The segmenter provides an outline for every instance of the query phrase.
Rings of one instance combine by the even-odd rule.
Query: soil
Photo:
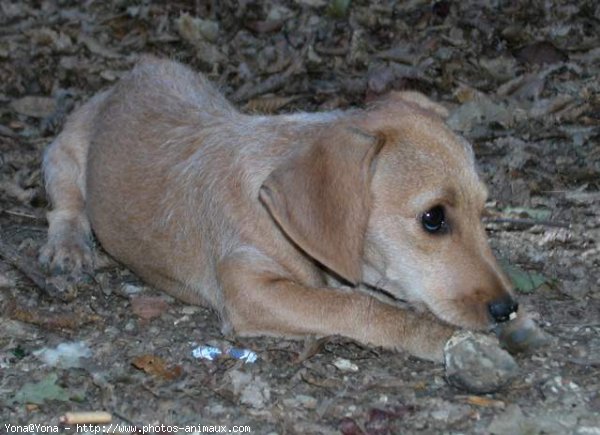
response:
[[[600,3],[593,1],[354,1],[332,0],[163,2],[119,0],[100,2],[7,0],[0,6],[0,433],[11,433],[19,425],[35,423],[68,432],[58,421],[66,411],[103,410],[112,413],[113,422],[148,431],[147,425],[215,425],[262,434],[393,434],[397,433],[600,434],[600,36]],[[74,300],[60,300],[37,263],[37,251],[45,239],[47,205],[40,170],[43,149],[60,130],[67,114],[93,94],[117,81],[144,51],[179,60],[208,75],[243,111],[265,113],[324,110],[364,105],[390,90],[418,90],[450,109],[449,124],[472,142],[490,195],[485,222],[493,248],[521,292],[520,299],[555,342],[538,352],[517,355],[521,375],[508,387],[494,394],[475,396],[456,389],[444,380],[444,367],[403,354],[363,346],[338,337],[302,342],[268,338],[244,339],[222,336],[216,316],[205,308],[187,306],[151,288],[104,255]],[[227,357],[212,361],[193,358],[192,349],[205,344],[250,349],[259,356],[254,364]],[[38,351],[69,343],[58,360]]]

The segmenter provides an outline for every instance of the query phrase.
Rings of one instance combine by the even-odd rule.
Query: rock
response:
[[[446,377],[449,383],[461,389],[477,394],[492,393],[508,385],[518,373],[518,366],[510,354],[501,348],[496,340],[489,336],[465,331],[459,331],[446,344],[444,351],[446,373]]]
[[[342,358],[337,358],[331,363],[339,370],[345,372],[357,372],[359,371],[359,367],[355,364],[353,363],[349,360]]]
[[[583,432],[575,431],[578,423],[578,419],[582,417],[582,410],[574,408],[572,412],[565,412],[567,413],[549,411],[537,412],[531,415],[525,415],[518,405],[510,405],[504,412],[494,417],[488,429],[488,433],[495,435],[502,435],[506,434],[523,435],[561,434],[572,433],[587,433]],[[589,414],[584,411],[583,414]]]
[[[500,125],[505,128],[509,128],[513,126],[518,122],[526,118],[527,115],[523,109],[511,101],[499,101],[481,93],[475,92],[473,99],[467,101],[453,110],[447,120],[448,125],[453,129],[466,134],[474,134],[477,129],[485,131],[495,125]]]
[[[437,398],[426,399],[424,408],[430,409],[429,414],[432,419],[448,426],[451,426],[459,422],[467,420],[472,412],[471,406],[464,404],[445,400]]]
[[[266,404],[270,399],[270,388],[260,377],[256,377],[253,382],[248,385],[243,389],[241,393],[240,398],[241,403],[251,406],[254,408],[264,408]]]
[[[294,397],[283,400],[283,404],[288,407],[293,409],[302,408],[311,409],[315,409],[317,405],[317,400],[315,397],[306,395],[299,394]]]
[[[182,13],[180,16],[175,22],[178,31],[182,38],[194,45],[196,45],[199,41],[204,40],[213,43],[217,40],[219,32],[219,26],[217,22],[209,20],[193,17],[186,13]]]
[[[494,434],[519,434],[523,432],[523,428],[526,427],[526,419],[521,409],[518,405],[511,405],[503,413],[496,416],[488,428],[489,433]]]
[[[531,318],[526,314],[519,314],[519,317],[514,321],[509,322],[499,327],[497,333],[501,346],[511,353],[528,351],[530,352],[546,346],[551,343],[552,337],[539,328]]]
[[[16,284],[14,280],[10,277],[0,272],[0,289],[5,288],[10,288],[15,286]]]
[[[264,408],[266,404],[270,399],[270,386],[259,377],[239,370],[231,370],[227,376],[229,377],[234,395],[238,396],[241,403],[257,409]]]

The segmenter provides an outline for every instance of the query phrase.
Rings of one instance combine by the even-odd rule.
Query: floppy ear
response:
[[[391,92],[388,97],[390,100],[400,100],[408,105],[416,107],[430,114],[432,114],[445,120],[449,115],[449,111],[442,105],[433,101],[423,94],[415,91],[402,91],[398,92]]]
[[[369,190],[373,160],[383,145],[383,139],[350,127],[334,127],[327,132],[304,153],[295,157],[271,173],[261,187],[260,197],[274,219],[289,238],[310,256],[349,282],[356,284],[362,279],[362,264],[363,242],[370,211],[370,194]]]

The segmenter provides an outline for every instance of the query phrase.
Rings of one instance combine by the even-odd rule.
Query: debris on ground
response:
[[[223,350],[213,346],[203,345],[205,346],[198,346],[192,350],[192,356],[195,358],[213,361],[218,358],[223,356],[243,361],[246,363],[253,363],[257,361],[258,355],[254,352],[248,349],[245,349],[233,347],[227,347]]]
[[[559,0],[522,2],[315,0],[134,2],[130,0],[86,1],[0,1],[0,420],[16,424],[46,424],[73,410],[110,410],[114,423],[136,426],[158,422],[194,425],[201,414],[203,424],[250,426],[253,433],[360,434],[407,433],[539,434],[546,433],[599,434],[600,430],[600,60],[600,2]],[[454,348],[455,379],[477,389],[494,384],[494,393],[482,394],[448,385],[443,366],[337,337],[309,338],[305,341],[224,336],[213,311],[180,303],[141,283],[134,275],[101,252],[87,285],[75,286],[64,277],[51,280],[38,264],[38,252],[46,237],[48,204],[41,169],[42,152],[63,127],[68,114],[129,71],[143,52],[178,60],[205,74],[244,113],[260,116],[365,107],[390,91],[419,91],[448,109],[448,123],[472,143],[479,171],[490,192],[483,216],[492,249],[515,283],[520,312],[529,312],[536,326],[510,324],[498,331],[500,344],[511,351],[520,369],[511,382],[499,389],[504,375],[478,373],[486,361],[496,369],[505,355],[476,341]],[[57,350],[59,343],[85,343],[92,356],[78,359],[80,367],[53,366],[34,354],[39,349]],[[218,349],[214,361],[201,361],[190,355],[193,341]],[[260,354],[260,364],[237,359]],[[241,353],[225,356],[232,342]]]
[[[32,353],[44,363],[52,367],[69,368],[76,368],[82,366],[82,359],[88,358],[92,357],[92,352],[89,346],[83,342],[67,342],[59,344],[56,348],[42,348]]]

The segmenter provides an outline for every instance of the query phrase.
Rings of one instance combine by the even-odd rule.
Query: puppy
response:
[[[394,93],[364,110],[270,116],[251,116],[240,113],[202,76],[177,63],[145,56],[129,74],[110,90],[100,93],[70,116],[63,131],[47,149],[44,159],[45,183],[54,209],[49,214],[48,242],[41,250],[40,261],[51,269],[76,275],[93,264],[92,231],[106,251],[150,284],[186,302],[210,306],[219,314],[224,331],[245,335],[267,335],[287,337],[342,335],[368,344],[405,350],[421,358],[442,361],[445,342],[460,328],[484,330],[517,317],[518,307],[510,284],[492,256],[480,219],[487,193],[477,174],[471,146],[443,125],[445,109],[417,93]]]

